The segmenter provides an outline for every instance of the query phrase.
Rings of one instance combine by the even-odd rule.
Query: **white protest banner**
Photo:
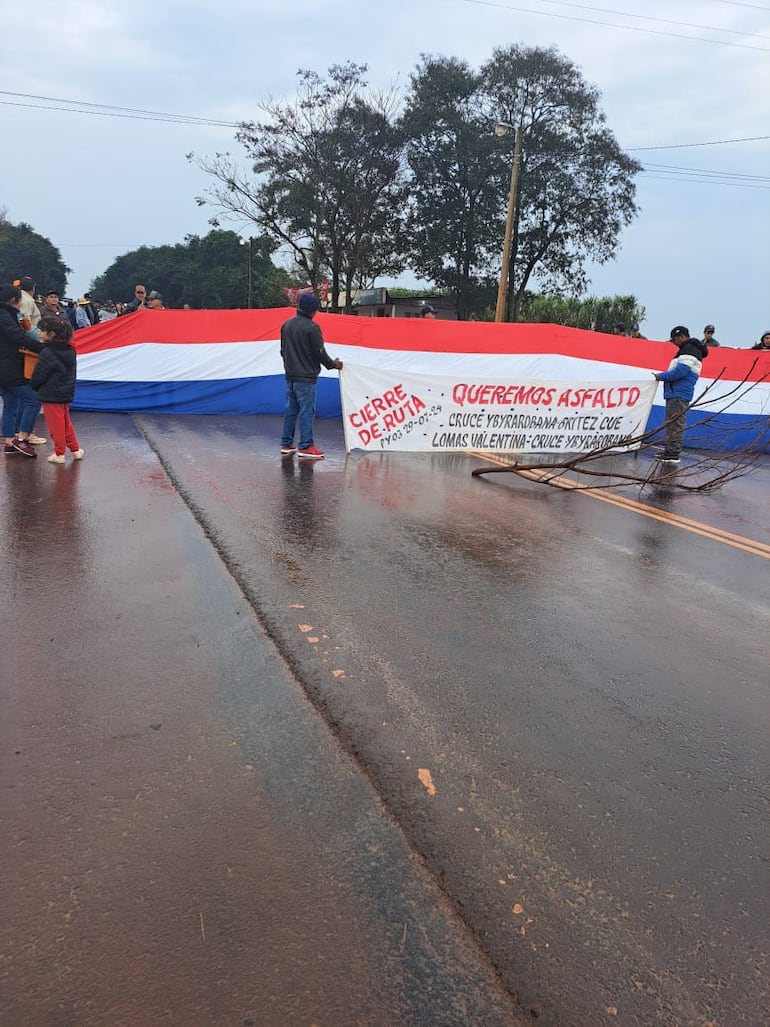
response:
[[[658,383],[653,379],[592,382],[570,381],[466,379],[417,374],[369,368],[345,362],[340,379],[346,450],[430,452],[472,450],[524,453],[582,453],[609,446],[628,450],[624,440],[643,434]]]

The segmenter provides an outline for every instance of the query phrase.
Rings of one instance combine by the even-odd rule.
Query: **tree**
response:
[[[646,311],[633,296],[591,297],[584,299],[573,297],[567,298],[546,294],[535,294],[526,292],[520,302],[519,321],[533,323],[549,323],[609,333],[615,324],[624,323],[628,329],[634,323],[643,323]]]
[[[291,102],[271,101],[261,106],[269,121],[242,123],[236,136],[251,163],[251,174],[242,173],[230,154],[218,154],[212,159],[187,155],[216,181],[198,203],[212,203],[225,217],[256,224],[275,244],[287,250],[305,281],[314,285],[322,278],[330,278],[333,309],[342,290],[349,306],[351,288],[372,283],[377,276],[400,271],[401,210],[404,194],[401,164],[402,136],[392,117],[395,105],[393,95],[364,96],[366,66],[349,63],[330,67],[327,81],[312,71],[299,71],[299,95]]]
[[[582,294],[588,282],[585,266],[589,259],[601,264],[615,256],[621,231],[636,215],[634,176],[642,166],[623,152],[605,124],[605,116],[599,107],[599,91],[585,83],[579,68],[553,48],[543,49],[516,45],[496,52],[482,70],[489,115],[515,126],[522,134],[523,143],[518,187],[518,202],[509,268],[502,271],[508,275],[509,318],[516,321],[528,282],[533,277],[552,294]]]
[[[63,261],[59,249],[47,238],[39,234],[28,224],[24,222],[14,225],[8,220],[4,211],[0,211],[0,282],[8,283],[25,275],[32,277],[40,291],[44,292],[54,288],[62,297],[66,294],[67,277],[72,271]]]
[[[477,72],[451,58],[426,58],[413,77],[404,120],[410,139],[407,149],[411,178],[412,262],[436,280],[452,287],[464,312],[475,289],[492,284],[499,269],[513,155],[513,137],[496,138],[491,129],[500,120],[522,133],[523,145],[509,269],[508,318],[517,321],[531,280],[555,296],[583,294],[588,281],[585,269],[587,261],[606,262],[616,253],[621,230],[636,216],[634,176],[641,166],[621,151],[599,110],[599,92],[585,82],[578,68],[555,50],[516,46],[499,51]]]
[[[502,238],[498,224],[500,159],[487,118],[483,114],[482,77],[459,59],[425,59],[414,75],[403,119],[407,139],[406,152],[412,175],[409,207],[410,219],[409,256],[413,269],[421,276],[452,292],[460,321],[494,303],[495,282],[489,273]]]
[[[212,309],[247,307],[248,297],[249,249],[234,231],[213,230],[203,237],[187,236],[183,244],[139,248],[121,256],[100,276],[92,283],[91,290],[99,300],[127,300],[133,296],[134,286],[140,282],[162,293],[166,307],[181,307],[186,303],[193,307]],[[251,261],[253,305],[258,308],[283,304],[282,286],[290,284],[286,272],[274,265],[271,259],[272,245],[263,235],[251,240]]]

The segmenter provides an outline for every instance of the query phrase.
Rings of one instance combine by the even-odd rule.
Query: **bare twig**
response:
[[[534,457],[526,462],[514,461],[506,465],[475,468],[471,474],[476,477],[498,473],[513,473],[544,484],[573,489],[608,489],[637,484],[640,488],[658,483],[687,492],[713,492],[729,482],[747,474],[770,446],[770,415],[760,415],[739,428],[719,427],[714,424],[722,415],[760,383],[770,378],[770,374],[764,374],[755,381],[750,379],[758,361],[754,360],[743,379],[721,395],[714,397],[713,391],[721,381],[725,371],[724,367],[688,410],[699,410],[720,400],[720,410],[708,412],[697,424],[689,429],[691,440],[695,431],[709,425],[712,439],[716,431],[722,445],[719,451],[697,452],[684,468],[673,470],[656,462],[643,461],[629,469],[627,457],[647,452],[663,439],[669,421],[634,436],[630,436],[621,444],[615,443],[582,453],[561,456],[557,459],[547,461]],[[734,438],[748,434],[754,437],[748,445],[730,445]],[[564,478],[568,472],[578,477]]]

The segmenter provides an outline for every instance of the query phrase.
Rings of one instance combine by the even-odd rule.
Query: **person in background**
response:
[[[40,309],[41,316],[51,316],[67,318],[67,312],[60,302],[60,298],[59,294],[56,290],[52,289],[46,293],[42,307]]]
[[[20,312],[23,318],[28,319],[29,323],[28,328],[36,329],[41,317],[40,311],[34,297],[35,288],[35,284],[33,280],[30,276],[23,276],[12,284],[19,286],[22,292]]]
[[[76,315],[77,311],[77,305],[72,299],[67,302],[67,317],[74,331],[78,327]]]
[[[135,287],[133,300],[126,304],[123,310],[123,314],[129,314],[135,312],[139,309],[145,308],[146,304],[146,289],[144,285],[138,284]]]
[[[678,351],[665,372],[652,373],[656,380],[664,382],[666,444],[658,458],[668,465],[679,465],[686,423],[686,412],[693,399],[694,391],[701,369],[703,360],[708,354],[708,348],[702,341],[690,337],[689,331],[685,326],[679,325],[671,329],[670,340],[677,347]]]
[[[29,383],[42,402],[44,415],[56,451],[47,458],[50,463],[61,464],[65,463],[65,453],[68,448],[76,461],[82,459],[84,452],[80,447],[70,416],[70,404],[74,397],[77,363],[75,350],[72,345],[73,330],[67,319],[44,317],[40,323],[39,329],[42,348],[38,361]]]
[[[117,318],[118,314],[114,304],[110,301],[108,301],[98,310],[98,318],[100,324]]]
[[[25,348],[31,348],[27,345],[30,340],[34,342],[38,340],[38,325],[41,319],[40,309],[34,298],[34,282],[30,276],[25,276],[13,284],[18,285],[21,290],[20,323],[26,333]],[[43,445],[47,442],[47,438],[37,435],[34,431],[30,431],[27,436],[28,443],[32,445]],[[21,411],[17,420],[17,428],[20,427]]]
[[[626,328],[625,323],[619,322],[614,324],[612,330],[612,334],[619,336],[627,336]]]
[[[22,347],[38,352],[42,349],[41,343],[24,330],[19,321],[21,301],[21,291],[19,287],[8,284],[0,287],[0,397],[2,401],[2,431],[4,439],[4,456],[21,455],[34,458],[38,454],[29,440],[37,416],[40,410],[40,401],[24,376],[24,357],[21,351]]]
[[[763,333],[758,343],[751,347],[752,350],[770,350],[770,331],[768,331]]]
[[[715,325],[707,324],[704,328],[704,335],[702,342],[709,347],[719,347],[720,343],[715,337],[714,339]]]
[[[90,327],[92,324],[88,310],[88,302],[84,297],[78,300],[75,313],[76,328],[79,329]]]
[[[90,292],[84,292],[83,297],[84,303],[91,326],[98,323],[98,305],[92,301]]]
[[[165,309],[162,295],[154,290],[149,293],[147,304],[148,308],[153,309]]]
[[[641,334],[638,324],[631,324],[630,338],[647,340],[645,339],[648,338]]]
[[[424,319],[429,319],[431,320],[436,319],[436,312],[434,307],[428,304],[424,304],[420,310],[420,317]]]
[[[324,453],[315,447],[313,436],[317,380],[322,365],[329,369],[342,369],[342,360],[331,358],[325,349],[322,333],[319,326],[312,321],[319,308],[319,302],[313,294],[303,292],[299,298],[297,313],[282,325],[280,351],[284,365],[286,381],[286,398],[282,437],[280,450],[283,456],[292,456],[295,452],[300,459],[319,460],[324,458]],[[299,451],[294,441],[297,420],[299,420],[300,440]]]

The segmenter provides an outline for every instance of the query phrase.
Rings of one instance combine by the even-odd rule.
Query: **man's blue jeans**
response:
[[[313,445],[313,424],[315,413],[316,389],[316,382],[286,381],[286,399],[281,446],[286,447],[293,445],[296,425],[298,419],[300,435],[299,449],[305,449]]]
[[[29,384],[11,387],[0,385],[0,396],[3,402],[2,423],[2,437],[7,438],[13,438],[17,432],[31,433],[41,406],[37,393]]]

